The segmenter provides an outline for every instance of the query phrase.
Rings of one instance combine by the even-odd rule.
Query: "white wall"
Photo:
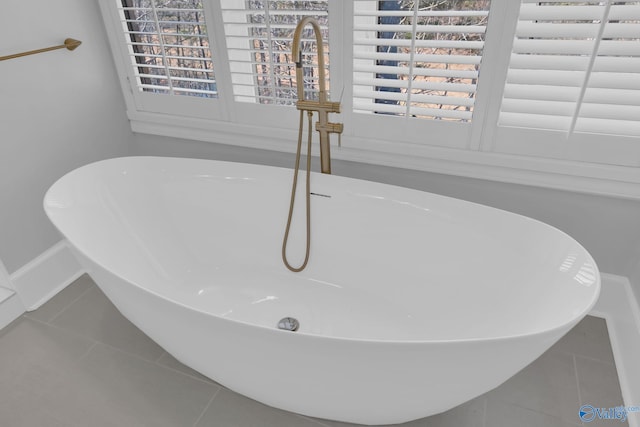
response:
[[[636,287],[640,287],[640,201],[635,201],[510,184],[501,183],[394,168],[342,161],[333,161],[332,168],[334,174],[399,185],[459,198],[511,211],[537,219],[559,228],[579,241],[594,257],[601,271],[629,277],[637,266],[638,272]],[[209,158],[292,167],[295,158],[290,154],[154,136],[135,134],[132,153],[143,155],[153,155]],[[635,293],[640,297],[640,289]],[[317,169],[318,161],[314,160]]]
[[[60,240],[60,236],[46,218],[42,208],[42,199],[47,188],[59,177],[76,167],[99,159],[127,154],[131,136],[121,92],[118,84],[97,2],[84,0],[33,0],[3,2],[0,17],[0,56],[61,44],[66,37],[82,40],[82,45],[74,51],[61,50],[0,62],[0,257],[10,274]]]

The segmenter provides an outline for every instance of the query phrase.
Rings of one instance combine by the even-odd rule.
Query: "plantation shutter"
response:
[[[465,1],[380,1],[354,0],[353,110],[358,113],[396,115],[411,117],[460,121],[470,121],[472,117],[489,9],[489,0]]]
[[[135,86],[138,91],[160,94],[181,95],[210,98],[216,98],[218,94],[202,2],[201,0],[120,0],[118,9],[125,35],[127,48],[135,79]]]
[[[329,49],[326,43],[328,39],[328,0],[221,0],[221,6],[235,102],[247,103],[293,105],[297,99],[294,59],[291,55],[291,45],[296,25],[303,18],[309,16],[317,19],[323,32],[322,37],[325,42],[324,49],[328,75],[328,57]],[[306,98],[313,98],[318,91],[317,54],[315,39],[309,25],[303,33],[302,45]]]
[[[567,134],[588,133],[640,137],[640,79],[638,73],[640,69],[640,1],[539,1],[523,0],[499,118],[500,126],[561,131]]]

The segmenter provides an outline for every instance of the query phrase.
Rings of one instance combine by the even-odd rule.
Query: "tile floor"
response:
[[[195,427],[346,427],[350,424],[309,418],[268,407],[239,395],[202,376],[179,363],[124,318],[85,274],[39,309],[22,316],[0,332],[0,426],[17,427],[90,427],[112,426],[125,427],[148,426]],[[623,404],[605,321],[594,317],[587,317],[563,339],[536,361],[498,388],[446,413],[404,424],[413,427],[478,427],[581,426],[577,411],[583,403],[606,408]],[[603,421],[596,419],[587,426],[623,426],[628,424],[617,421]]]

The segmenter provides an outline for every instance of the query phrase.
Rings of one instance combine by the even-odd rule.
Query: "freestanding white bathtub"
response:
[[[310,263],[302,273],[291,273],[281,262],[281,244],[286,219],[292,173],[290,169],[195,159],[132,157],[97,162],[70,172],[51,187],[44,200],[45,212],[74,248],[95,282],[126,317],[180,361],[235,391],[272,406],[316,417],[366,424],[399,423],[445,411],[499,385],[545,351],[583,317],[596,302],[600,287],[599,273],[593,259],[577,242],[557,229],[525,217],[468,202],[404,188],[328,175],[312,174],[312,242]],[[304,254],[304,195],[300,195],[289,247],[292,264]],[[276,328],[283,317],[296,317],[301,324],[297,333]]]

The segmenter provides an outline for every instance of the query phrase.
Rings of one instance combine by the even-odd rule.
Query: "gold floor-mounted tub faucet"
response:
[[[317,21],[311,17],[306,17],[298,23],[294,33],[292,52],[294,58],[297,58],[296,67],[296,79],[298,98],[296,105],[300,113],[300,119],[296,157],[289,210],[282,246],[282,258],[286,268],[293,272],[300,272],[305,268],[309,260],[311,236],[311,225],[310,200],[311,196],[310,181],[312,130],[312,120],[313,112],[317,111],[319,115],[319,121],[315,123],[315,128],[320,134],[320,149],[321,173],[331,174],[330,145],[329,137],[331,133],[341,134],[343,130],[343,124],[329,122],[328,113],[340,113],[340,102],[329,102],[327,94],[323,44],[320,27]],[[287,255],[287,246],[294,206],[300,161],[305,111],[309,122],[308,129],[306,167],[306,246],[304,260],[297,268],[289,263]],[[302,59],[302,53],[300,49],[302,31],[307,24],[311,24],[315,34],[317,49],[319,77],[319,96],[317,101],[305,99],[304,90],[304,81]]]
[[[298,98],[296,105],[298,110],[310,112],[317,111],[319,115],[319,120],[315,125],[315,130],[319,132],[320,138],[320,148],[321,172],[331,174],[330,143],[329,134],[334,133],[341,134],[343,130],[343,124],[329,122],[328,113],[340,113],[340,102],[329,102],[326,89],[326,80],[324,58],[324,50],[320,26],[316,19],[309,17],[305,17],[298,24],[294,32],[292,52],[293,58],[297,58],[296,67],[296,79]],[[318,100],[306,100],[304,93],[304,83],[302,59],[302,53],[300,48],[302,31],[307,24],[311,25],[314,31],[317,46],[317,50],[319,79],[319,96]]]

